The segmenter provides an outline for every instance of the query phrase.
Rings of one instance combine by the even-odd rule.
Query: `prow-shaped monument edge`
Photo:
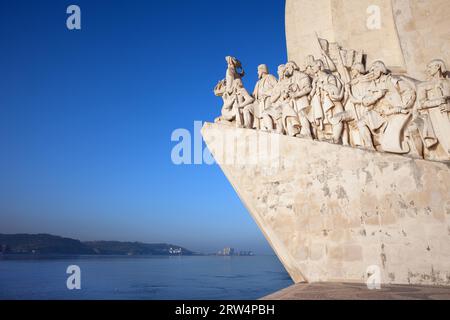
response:
[[[235,56],[225,56],[225,75],[214,88],[214,94],[221,99],[221,111],[214,124],[205,124],[203,134],[208,147],[295,282],[340,281],[403,284],[450,285],[450,167],[450,80],[448,67],[449,20],[445,18],[450,9],[446,0],[383,0],[374,5],[370,0],[287,0],[286,5],[286,35],[289,61],[280,64],[274,76],[265,63],[257,66],[258,79],[252,91],[248,91],[244,83],[244,64]],[[431,15],[436,23],[429,24]]]
[[[436,162],[387,153],[376,152],[329,143],[219,124],[205,123],[202,132],[206,144],[242,201],[292,278],[296,282],[365,282],[376,269],[381,283],[402,284],[450,285],[450,166],[448,162]]]

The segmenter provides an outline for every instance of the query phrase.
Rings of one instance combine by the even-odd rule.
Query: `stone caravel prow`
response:
[[[206,123],[201,131],[206,143],[233,187],[295,282],[366,282],[372,266],[379,267],[381,283],[410,284],[450,285],[450,164],[443,162],[436,162],[385,153],[374,152],[327,143],[223,125]]]

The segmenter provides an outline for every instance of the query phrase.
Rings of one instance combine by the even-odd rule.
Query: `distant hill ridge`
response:
[[[163,243],[150,244],[138,242],[102,241],[91,241],[83,242],[79,240],[68,238],[47,234],[0,234],[0,254],[54,254],[77,255],[171,255],[175,252],[171,249],[181,249],[181,251],[174,251],[186,255],[192,255],[195,253],[180,246]]]

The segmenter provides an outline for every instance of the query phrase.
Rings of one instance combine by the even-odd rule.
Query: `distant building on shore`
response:
[[[233,248],[229,247],[226,247],[222,250],[218,251],[217,255],[222,256],[252,256],[254,255],[252,251],[239,251],[239,252]]]
[[[223,249],[223,255],[227,256],[231,256],[234,255],[235,251],[234,252],[234,248],[227,247]]]
[[[172,246],[169,250],[169,254],[177,255],[181,255],[182,253],[182,248],[172,248]]]

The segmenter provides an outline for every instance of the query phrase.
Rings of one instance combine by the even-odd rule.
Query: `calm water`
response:
[[[0,299],[256,299],[291,285],[292,281],[276,256],[228,257],[209,256],[179,257],[96,257],[78,256],[80,257],[34,258],[0,257]],[[78,265],[81,269],[81,290],[68,290],[66,286],[67,277],[66,270],[69,265]]]

